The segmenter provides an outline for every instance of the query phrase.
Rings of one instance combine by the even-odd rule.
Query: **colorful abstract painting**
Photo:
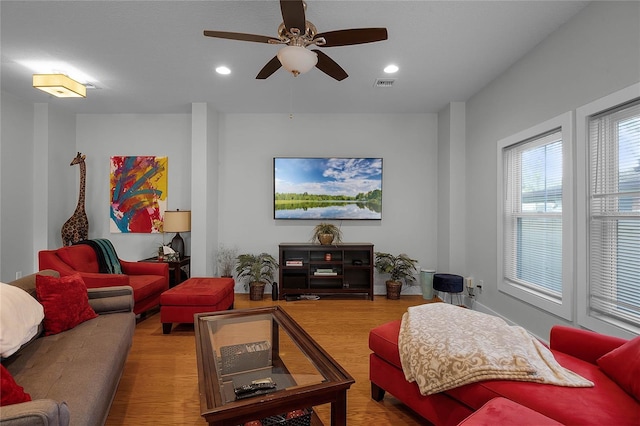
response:
[[[163,217],[167,202],[167,181],[168,157],[144,156],[112,156],[110,162],[110,229],[112,233],[161,233]]]

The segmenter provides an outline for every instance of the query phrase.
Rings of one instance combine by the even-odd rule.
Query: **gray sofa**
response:
[[[130,286],[88,289],[89,302],[98,316],[71,329],[51,336],[41,335],[2,362],[17,382],[32,397],[32,401],[2,407],[0,411],[0,425],[44,425],[52,426],[79,425],[101,425],[105,423],[131,346],[135,325],[133,292]],[[35,297],[35,273],[10,283],[25,290]],[[38,273],[57,276],[56,271],[42,271]]]

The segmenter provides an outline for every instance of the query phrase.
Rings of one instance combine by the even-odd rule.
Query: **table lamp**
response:
[[[163,232],[177,232],[170,244],[171,248],[178,253],[181,259],[185,257],[185,252],[184,241],[179,233],[182,232],[190,232],[191,224],[191,211],[180,211],[179,209],[175,211],[164,211],[164,219]]]

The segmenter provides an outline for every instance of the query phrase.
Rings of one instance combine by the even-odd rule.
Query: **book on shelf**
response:
[[[338,274],[337,272],[333,271],[320,271],[318,270],[314,272],[315,277],[316,276],[337,276]]]
[[[288,259],[286,260],[285,261],[285,266],[303,266],[303,259]]]

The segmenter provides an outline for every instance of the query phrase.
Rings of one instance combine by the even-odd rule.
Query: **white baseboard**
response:
[[[524,325],[518,324],[507,318],[483,304],[474,299],[471,299],[465,296],[465,306],[469,308],[477,311],[501,318],[510,325],[521,326],[526,330],[534,337],[540,341],[548,344],[548,338],[542,338],[538,336],[529,330]]]

